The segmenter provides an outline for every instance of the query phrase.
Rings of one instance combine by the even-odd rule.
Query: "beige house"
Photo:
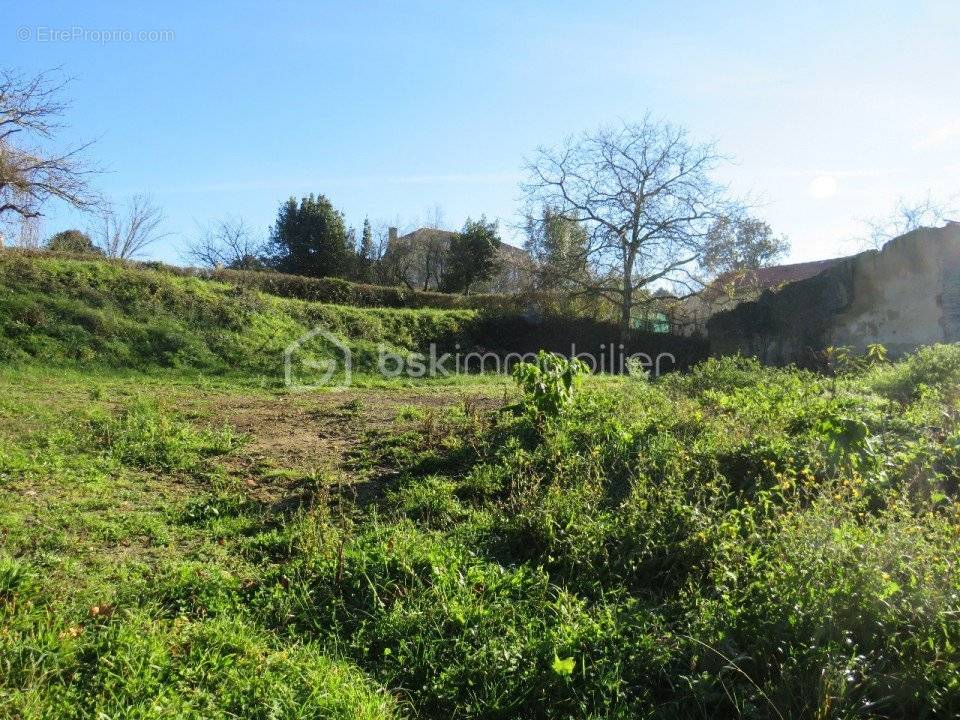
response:
[[[438,289],[450,243],[457,233],[435,228],[421,228],[399,236],[396,228],[390,227],[388,253],[394,257],[407,284],[418,290],[434,290]],[[513,293],[521,290],[529,273],[530,261],[529,255],[523,250],[503,242],[498,251],[498,273],[480,290],[493,293]]]

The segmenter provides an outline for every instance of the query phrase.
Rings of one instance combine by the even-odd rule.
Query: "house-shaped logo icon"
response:
[[[287,388],[296,391],[310,391],[325,387],[350,387],[352,380],[352,353],[342,339],[327,330],[318,327],[311,330],[298,338],[284,350],[284,381]],[[306,346],[317,338],[323,338],[331,347],[328,357],[319,359],[312,353],[307,352]]]

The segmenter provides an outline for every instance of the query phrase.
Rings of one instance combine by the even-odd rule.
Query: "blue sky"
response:
[[[176,262],[183,242],[200,223],[237,215],[265,232],[285,197],[322,192],[358,227],[365,218],[411,224],[438,204],[451,228],[483,213],[507,225],[516,222],[523,158],[540,144],[554,144],[570,133],[650,113],[686,126],[697,139],[713,140],[736,161],[720,174],[735,192],[756,198],[759,214],[792,240],[794,261],[847,253],[862,219],[889,211],[899,196],[956,196],[960,191],[960,3],[954,2],[517,2],[35,3],[3,2],[2,65],[33,71],[59,66],[75,78],[64,144],[97,138],[91,157],[110,170],[96,184],[119,204],[134,193],[149,193],[165,211],[170,238],[152,249],[151,256]],[[172,31],[166,41],[98,41],[98,31]],[[51,206],[43,225],[44,235],[88,221]]]

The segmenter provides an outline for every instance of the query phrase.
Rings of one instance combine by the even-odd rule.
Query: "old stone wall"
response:
[[[894,357],[926,344],[960,341],[960,223],[951,223],[940,229],[923,228],[889,241],[881,251],[869,251],[841,260],[817,276],[789,284],[776,291],[768,291],[757,299],[711,317],[706,325],[712,354],[741,353],[754,356],[769,364],[811,363],[817,352],[829,346],[849,346],[861,352],[871,343],[882,343]]]

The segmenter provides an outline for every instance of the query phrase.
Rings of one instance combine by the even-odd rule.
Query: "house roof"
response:
[[[455,232],[436,228],[427,228],[425,227],[414,230],[399,237],[398,240],[407,241],[416,241],[432,237],[446,239],[450,239],[456,234]]]
[[[814,277],[845,258],[833,258],[823,260],[766,267],[742,271],[733,271],[721,274],[704,291],[711,295],[747,293],[776,289],[790,283]]]
[[[457,233],[452,231],[435,228],[420,228],[403,235],[397,238],[398,241],[405,242],[414,243],[426,241],[429,238],[436,238],[450,241]],[[509,244],[501,241],[500,252],[515,259],[520,259],[528,257],[528,253],[521,248]]]

